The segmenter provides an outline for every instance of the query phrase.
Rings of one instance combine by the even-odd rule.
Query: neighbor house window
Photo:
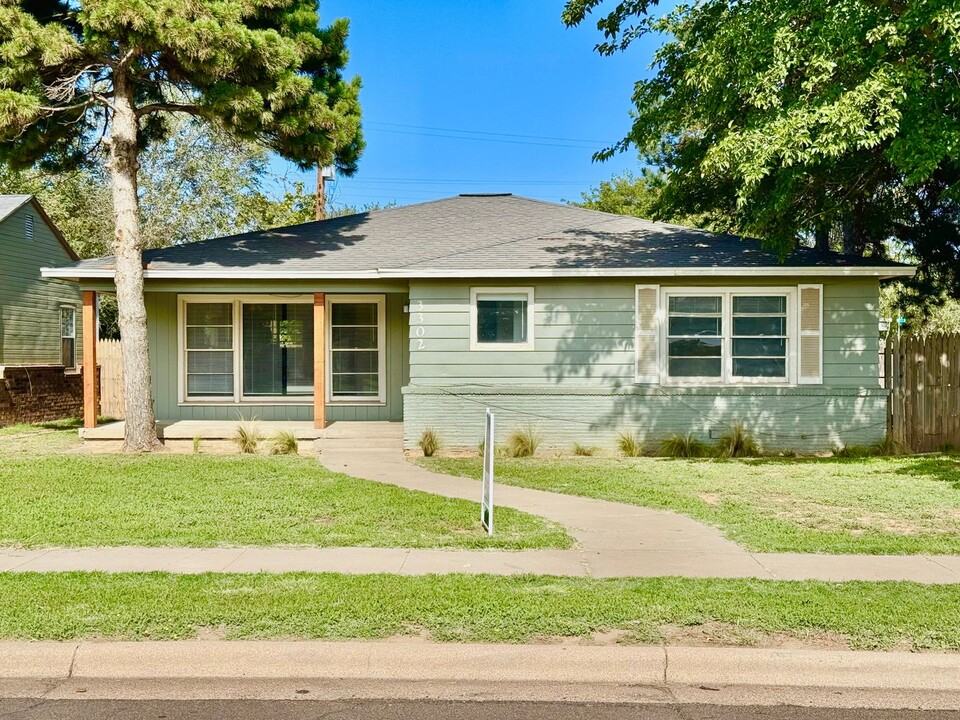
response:
[[[473,349],[533,349],[533,288],[474,288],[471,292],[471,345]]]
[[[795,373],[790,359],[794,341],[793,318],[787,310],[795,305],[793,290],[764,289],[700,291],[669,289],[664,292],[666,314],[663,333],[664,342],[664,367],[666,380],[681,383],[737,383],[790,382]]]
[[[190,398],[205,397],[217,398],[234,396],[235,389],[234,380],[234,305],[230,302],[190,302],[185,305],[185,346],[186,396]]]
[[[61,346],[61,364],[67,369],[74,369],[76,366],[76,309],[72,307],[64,306],[60,308]]]
[[[329,298],[330,314],[330,330],[329,397],[330,401],[378,402],[384,399],[383,375],[384,363],[384,326],[383,322],[384,306],[382,297],[342,297]]]

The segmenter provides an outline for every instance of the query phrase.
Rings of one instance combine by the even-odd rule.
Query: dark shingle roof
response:
[[[238,271],[336,274],[392,271],[395,275],[423,271],[468,271],[583,270],[795,267],[799,268],[890,267],[894,275],[902,265],[886,261],[799,249],[781,263],[776,254],[762,250],[758,241],[509,195],[463,195],[436,201],[233,236],[144,252],[147,271],[189,271],[192,276],[208,272],[211,278]],[[84,270],[113,269],[112,257],[84,261],[75,266]]]

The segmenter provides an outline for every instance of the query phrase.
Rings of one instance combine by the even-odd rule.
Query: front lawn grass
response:
[[[658,458],[497,459],[495,471],[496,482],[676,511],[720,528],[731,539],[753,551],[772,552],[892,554],[960,554],[960,456],[927,456],[855,459],[825,459],[685,460]],[[482,470],[480,458],[434,458],[418,461],[435,472],[479,478]]]
[[[230,638],[381,638],[424,633],[438,642],[521,642],[607,636],[629,643],[660,643],[676,637],[678,629],[705,634],[716,644],[771,644],[794,638],[820,645],[829,637],[833,647],[960,650],[960,585],[932,586],[907,583],[841,583],[667,578],[600,580],[531,576],[454,575],[411,577],[384,575],[298,574],[205,575],[70,573],[0,574],[0,638],[49,640],[110,639],[186,639],[200,635]]]
[[[96,455],[60,452],[76,442],[76,433],[53,432],[24,438],[0,438],[0,546],[101,546],[124,545],[165,546],[281,545],[531,549],[571,547],[572,540],[562,527],[532,515],[506,509],[498,510],[498,532],[492,539],[480,528],[478,503],[440,497],[329,472],[313,459],[295,456],[181,455],[162,453],[151,455]]]

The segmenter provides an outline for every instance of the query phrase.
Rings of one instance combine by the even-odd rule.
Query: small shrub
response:
[[[643,456],[645,448],[642,439],[635,433],[620,432],[618,436],[617,443],[618,448],[622,455],[626,457],[639,457]]]
[[[585,446],[577,442],[575,442],[572,449],[574,455],[587,457],[592,456],[597,452],[597,448],[592,446]]]
[[[531,426],[527,426],[520,428],[516,428],[507,436],[505,446],[506,451],[509,456],[515,458],[530,457],[534,455],[542,441],[542,437],[537,429]]]
[[[745,428],[743,424],[738,422],[727,433],[720,437],[717,443],[717,454],[724,458],[734,458],[755,457],[760,454],[759,446],[750,434]]]
[[[280,430],[271,437],[269,444],[269,453],[272,455],[280,455],[297,454],[299,449],[297,438],[293,432],[286,430]]]
[[[239,422],[232,437],[231,438],[238,448],[241,453],[248,454],[256,453],[259,443],[263,439],[256,421],[245,422]]]
[[[483,457],[484,456],[485,448],[485,440],[481,440],[478,444],[477,448],[479,457]]]
[[[903,444],[895,440],[891,435],[887,434],[882,441],[871,446],[871,450],[872,454],[880,456],[896,456],[910,454],[910,449]]]
[[[195,435],[192,441],[192,450],[193,454],[199,454],[201,445],[201,438],[199,435]]]
[[[424,457],[431,457],[440,449],[441,445],[438,433],[432,428],[428,428],[423,431],[418,444],[423,453]]]
[[[685,458],[696,458],[708,456],[711,450],[707,444],[697,439],[691,432],[685,435],[675,434],[663,441],[660,445],[659,450],[659,454],[666,457]]]
[[[834,457],[848,459],[861,459],[869,457],[873,454],[871,447],[859,445],[847,445],[841,446],[839,445],[834,448],[833,453]]]

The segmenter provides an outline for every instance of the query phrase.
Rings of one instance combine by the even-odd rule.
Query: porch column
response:
[[[314,427],[322,430],[325,426],[326,367],[325,362],[326,355],[325,293],[314,293]]]
[[[97,293],[93,291],[82,291],[82,340],[83,344],[82,355],[83,413],[83,423],[85,428],[92,428],[97,426],[98,397],[97,366],[97,312],[96,305]]]

